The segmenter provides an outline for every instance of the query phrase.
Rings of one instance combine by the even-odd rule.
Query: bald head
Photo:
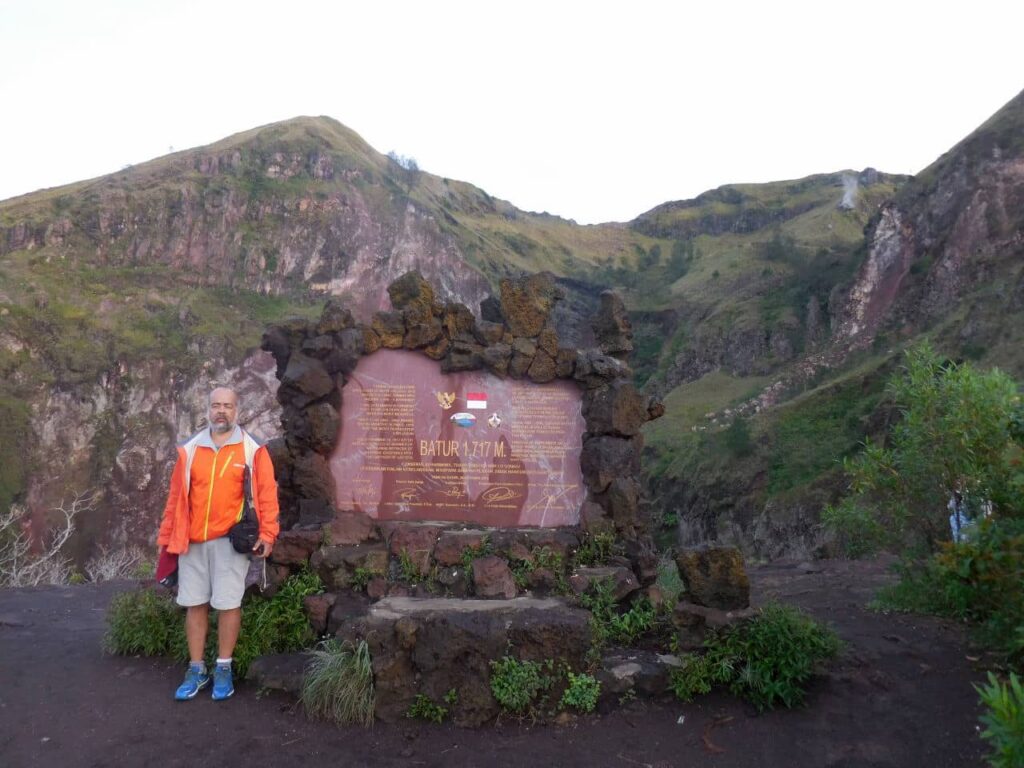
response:
[[[231,388],[220,387],[213,390],[209,396],[209,403],[208,416],[211,432],[221,434],[234,430],[237,420],[237,395]]]

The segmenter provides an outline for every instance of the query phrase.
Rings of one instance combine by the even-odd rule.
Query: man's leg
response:
[[[187,608],[185,623],[185,630],[191,663],[204,663],[206,637],[208,629],[210,603],[206,603],[201,605],[191,606]]]
[[[241,606],[250,559],[248,555],[235,552],[229,540],[225,537],[209,543],[215,548],[211,604],[218,612],[218,657],[214,671],[213,700],[219,701],[230,697],[234,692],[232,668],[232,656],[239,636],[242,617]]]
[[[222,659],[231,659],[239,635],[241,622],[241,607],[232,609],[218,611],[218,657]]]
[[[209,572],[205,548],[202,543],[192,543],[188,552],[179,556],[179,577],[177,602],[186,608],[185,631],[190,659],[190,663],[184,681],[174,694],[177,700],[189,700],[212,682],[205,665],[205,646],[208,628],[211,593]]]

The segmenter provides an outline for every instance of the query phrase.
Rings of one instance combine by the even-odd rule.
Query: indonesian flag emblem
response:
[[[485,393],[481,392],[472,392],[466,394],[467,404],[467,409],[474,410],[483,410],[487,408],[487,397]]]

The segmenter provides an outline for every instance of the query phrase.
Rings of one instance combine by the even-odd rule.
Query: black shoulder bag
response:
[[[243,511],[241,519],[229,529],[228,536],[236,552],[247,554],[251,554],[259,539],[259,524],[254,511],[254,506],[252,502],[251,473],[247,463],[243,472]]]

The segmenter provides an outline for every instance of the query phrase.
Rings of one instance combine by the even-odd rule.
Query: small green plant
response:
[[[440,724],[447,716],[449,711],[447,707],[438,704],[424,694],[420,693],[406,712],[406,718],[424,720]]]
[[[645,598],[636,601],[629,610],[619,614],[617,602],[614,595],[614,586],[610,579],[599,579],[594,581],[589,590],[580,597],[580,603],[591,612],[591,630],[593,643],[596,648],[601,648],[608,644],[631,645],[644,634],[652,629],[655,623],[656,613],[649,600]]]
[[[1008,683],[1000,682],[993,673],[988,672],[988,685],[983,687],[975,686],[981,702],[986,708],[980,719],[985,728],[980,736],[989,743],[993,751],[987,756],[988,764],[994,768],[1018,768],[1024,764],[1024,685],[1015,673],[1010,674]]]
[[[495,699],[506,712],[519,715],[523,715],[533,712],[540,696],[551,688],[554,681],[553,675],[554,663],[550,659],[543,662],[520,661],[506,654],[502,659],[490,662],[491,670],[490,686]]]
[[[471,574],[473,561],[479,558],[487,556],[491,554],[493,549],[488,537],[484,536],[478,545],[464,547],[461,553],[461,563],[465,571]]]
[[[364,640],[354,646],[331,639],[321,644],[313,653],[313,658],[305,674],[301,700],[310,716],[330,720],[338,724],[360,724],[367,726],[372,725],[374,714],[374,688],[371,659],[367,644]]]
[[[564,709],[571,708],[581,712],[591,713],[597,704],[601,688],[600,682],[590,675],[585,673],[576,674],[570,671],[566,673],[569,682],[558,705]]]
[[[584,541],[576,553],[575,561],[578,565],[591,566],[602,564],[608,561],[610,557],[618,553],[619,547],[614,535],[608,531],[587,535]]]
[[[704,655],[685,654],[682,658],[682,664],[670,673],[670,687],[681,700],[689,701],[695,695],[708,693],[715,684],[728,685],[732,693],[746,698],[760,710],[771,709],[780,704],[789,708],[802,704],[806,684],[814,672],[815,665],[838,654],[840,642],[832,631],[791,607],[769,603],[755,619],[712,636],[706,645],[707,649]]]
[[[353,588],[360,591],[365,590],[370,580],[374,577],[374,573],[370,570],[364,567],[357,567],[353,573],[351,584]]]
[[[400,551],[398,560],[399,574],[401,580],[410,583],[415,583],[421,580],[423,576],[417,564],[415,563],[407,550],[404,549]]]
[[[555,592],[559,594],[567,594],[570,589],[565,572],[565,558],[561,553],[553,551],[548,545],[533,548],[528,559],[515,559],[510,562],[510,568],[517,585],[521,589],[528,587],[530,577],[535,571],[543,569],[551,571],[555,578]]]
[[[678,602],[680,597],[685,591],[685,586],[680,575],[678,567],[672,557],[666,554],[661,556],[658,563],[656,580],[655,584],[661,592],[663,599],[663,608],[668,611],[672,610]]]

